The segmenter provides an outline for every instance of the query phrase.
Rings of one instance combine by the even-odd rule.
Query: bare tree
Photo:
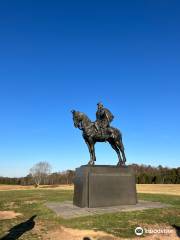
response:
[[[48,162],[44,161],[43,161],[41,162],[40,162],[36,164],[30,169],[30,173],[32,176],[36,186],[39,186],[41,184],[45,184],[46,182],[47,176],[50,174],[51,170],[51,166]]]

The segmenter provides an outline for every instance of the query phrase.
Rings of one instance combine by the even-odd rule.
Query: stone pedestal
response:
[[[133,170],[126,166],[125,167],[107,166],[100,165],[94,166],[85,165],[76,169],[76,173],[74,181],[74,191],[73,204],[80,207],[90,207],[88,208],[99,207],[125,205],[129,205],[136,204],[137,202],[136,190],[135,177]]]

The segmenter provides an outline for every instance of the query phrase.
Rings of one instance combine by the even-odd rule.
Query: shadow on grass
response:
[[[34,218],[38,215],[35,215],[33,216],[29,219],[26,221],[19,224],[15,226],[10,229],[8,234],[1,238],[0,240],[15,240],[22,236],[24,233],[33,229],[35,225],[35,223]]]
[[[176,231],[177,236],[180,238],[180,226],[178,226],[174,224],[172,226]]]

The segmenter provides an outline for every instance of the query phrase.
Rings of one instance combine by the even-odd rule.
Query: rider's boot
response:
[[[96,121],[95,124],[94,124],[96,132],[100,131],[99,130],[99,127]]]

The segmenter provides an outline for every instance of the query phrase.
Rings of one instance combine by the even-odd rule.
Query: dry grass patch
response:
[[[113,235],[105,233],[106,232],[101,231],[85,230],[81,230],[69,228],[66,228],[62,226],[61,225],[58,229],[50,231],[46,234],[43,236],[43,240],[82,240],[86,238],[88,238],[92,240],[118,240],[121,239],[113,236]]]
[[[4,206],[5,208],[12,209],[18,208],[18,207],[15,202],[8,202],[10,203],[5,203]]]
[[[180,184],[136,184],[138,194],[139,193],[148,193],[159,194],[178,195],[180,196]],[[42,185],[37,188],[36,188],[33,186],[29,186],[11,185],[0,185],[0,191],[11,190],[32,190],[36,189],[55,190],[73,190],[75,186],[71,185]]]
[[[51,190],[49,189],[54,190],[73,190],[74,189],[74,185],[66,184],[68,185],[48,185],[40,186],[40,188],[45,189]]]
[[[12,185],[0,184],[0,191],[4,191],[17,190],[32,190],[39,189],[56,190],[73,190],[74,188],[74,186],[72,185],[41,185],[38,187],[36,189],[34,185],[26,186],[16,185]]]
[[[17,213],[13,211],[0,211],[0,220],[11,219],[16,218],[18,216],[22,216],[22,214],[21,213]]]
[[[28,201],[24,201],[24,204],[31,204],[39,202],[36,200],[26,200]]]
[[[69,228],[67,228],[60,226],[58,229],[49,231],[44,235],[43,236],[43,240],[82,240],[88,238],[91,240],[129,240],[130,238],[125,238],[116,237],[110,234],[108,234],[102,231],[86,230],[81,230]],[[172,233],[164,234],[149,234],[145,236],[131,238],[132,239],[135,240],[145,240],[176,240],[180,239],[178,238],[175,230],[171,227],[165,225],[159,226],[161,225],[145,225],[141,226],[144,227],[148,229],[170,229]]]
[[[139,193],[145,193],[162,194],[175,195],[179,195],[180,197],[180,184],[136,184],[138,194]]]
[[[28,186],[14,185],[9,185],[3,184],[1,185],[0,183],[0,191],[4,191],[15,190],[23,190],[32,189],[35,187],[33,186]]]

